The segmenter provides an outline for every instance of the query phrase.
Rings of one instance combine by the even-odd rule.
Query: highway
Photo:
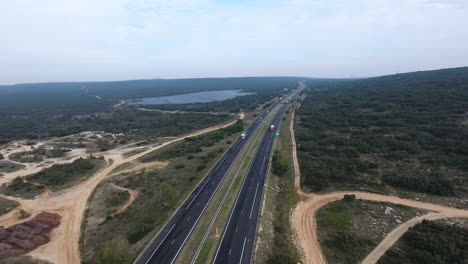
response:
[[[170,264],[174,263],[179,254],[208,205],[230,169],[253,133],[261,123],[261,119],[265,120],[267,116],[280,102],[276,101],[261,114],[246,130],[247,135],[245,139],[238,139],[224,154],[212,168],[179,208],[176,212],[140,255],[133,264]]]
[[[214,264],[226,264],[233,263],[237,264],[246,263],[251,263],[253,253],[255,244],[255,239],[260,209],[263,196],[264,186],[265,180],[269,166],[269,162],[272,151],[275,132],[267,131],[264,136],[256,152],[243,183],[241,190],[237,196],[236,201],[229,218],[227,226],[224,231],[213,260]],[[275,116],[271,124],[278,128],[281,119],[289,104],[285,103]]]

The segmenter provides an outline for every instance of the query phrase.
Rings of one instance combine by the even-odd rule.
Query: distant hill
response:
[[[143,134],[148,134],[162,124],[159,120],[163,118],[156,113],[147,113],[143,114],[129,106],[119,109],[112,108],[123,99],[135,99],[145,97],[154,97],[196,92],[235,89],[254,93],[252,94],[220,102],[198,105],[194,111],[208,111],[237,112],[241,109],[253,108],[284,92],[284,89],[297,87],[297,81],[305,79],[294,77],[250,77],[246,78],[211,78],[189,79],[155,80],[141,80],[110,82],[41,83],[0,86],[0,144],[11,140],[24,138],[33,139],[40,137],[63,136],[87,130],[104,130],[119,133],[137,129]]]
[[[298,133],[299,155],[303,176],[303,183],[306,187],[317,190],[355,186],[355,188],[389,192],[392,188],[422,192],[439,195],[459,195],[468,197],[468,183],[466,179],[468,168],[468,67],[401,74],[337,83],[311,85],[313,91],[307,96],[298,112]]]
[[[139,80],[117,81],[91,82],[70,82],[34,83],[10,85],[0,85],[0,95],[13,94],[48,93],[52,93],[67,94],[74,91],[77,94],[82,94],[84,90],[91,94],[103,97],[107,96],[123,98],[135,98],[153,96],[164,96],[185,93],[220,90],[241,89],[248,91],[256,91],[264,89],[270,89],[276,86],[283,86],[305,78],[291,77],[239,77],[237,78],[203,78],[181,79],[159,79]]]
[[[291,85],[295,85],[300,78],[294,77],[249,77],[245,78],[210,78],[188,79],[165,79],[98,82],[41,83],[6,85],[0,86],[0,114],[13,114],[17,111],[24,113],[30,110],[55,112],[62,107],[72,107],[76,110],[81,107],[91,107],[93,111],[97,110],[101,111],[123,99],[164,96],[195,92],[221,90],[240,89],[246,91],[264,94],[271,94]]]

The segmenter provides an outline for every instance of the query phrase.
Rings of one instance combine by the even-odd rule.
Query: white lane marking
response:
[[[218,184],[208,201],[203,208],[200,215],[199,215],[194,224],[190,230],[188,234],[179,248],[175,256],[171,262],[169,264],[173,264],[177,258],[179,254],[186,242],[190,235],[192,234],[193,230],[198,223],[201,217],[205,211],[211,201],[221,185],[221,184],[224,180],[224,179],[227,174],[231,169],[234,163],[235,162],[231,162],[231,163],[227,170],[222,177],[221,181]],[[244,144],[239,151],[233,161],[237,160],[240,154],[243,150],[245,146],[245,144]],[[216,254],[215,258],[218,255]],[[236,143],[240,141],[236,141]],[[223,236],[224,238],[224,234],[223,232]]]
[[[174,244],[175,240],[175,238],[171,243],[171,245]]]
[[[216,263],[220,249],[221,249],[226,234],[226,230],[227,230],[230,224],[235,210],[233,209],[232,209],[227,223],[222,235],[221,240],[220,240],[215,254],[214,259],[212,263]],[[236,208],[237,206],[240,195],[240,191],[237,196],[234,204],[232,208]],[[241,185],[241,192],[244,187],[246,183],[248,174],[248,172],[245,178],[244,176],[244,179]],[[260,147],[256,147],[258,148],[256,149],[253,157],[255,157],[259,151]],[[250,171],[253,164],[251,161],[247,171],[249,172]],[[276,107],[276,103],[271,107]],[[262,140],[266,137],[263,135]]]
[[[157,251],[161,245],[173,229],[175,226],[175,224],[174,224],[165,236],[161,242],[156,249],[156,250],[153,251],[153,252],[145,263],[146,264],[151,260],[153,256]]]
[[[236,232],[238,231],[238,226],[237,225],[235,233]]]
[[[187,223],[191,218],[191,216],[189,216],[187,220]]]
[[[206,181],[204,185],[200,188],[200,190],[193,198],[189,204],[186,208],[185,210],[187,210],[196,199],[198,196],[202,191],[206,185],[210,182],[212,183],[210,185],[214,184],[211,181],[212,178]],[[217,169],[218,169],[221,164],[225,161],[228,156],[229,155],[225,155],[218,163],[218,165],[214,168],[209,170],[208,174],[212,172],[213,170],[213,172]],[[208,190],[205,190],[205,194],[207,191]]]
[[[231,254],[232,248],[230,248],[229,253],[230,256]]]
[[[249,219],[250,219],[251,221],[252,217],[253,210],[255,206],[255,202],[256,198],[259,185],[259,181],[257,184],[256,190],[253,201],[251,210]]]
[[[196,206],[198,207],[200,204],[200,202],[198,202]]]
[[[188,238],[192,232],[195,226],[206,209],[206,208],[213,198],[214,194],[216,193],[219,188],[220,184],[219,183],[214,192],[207,203],[202,210],[201,215],[197,219],[194,226],[191,229],[188,236],[185,239],[182,245],[183,246]],[[175,223],[164,237],[156,249],[152,253],[148,259],[145,263],[146,264],[149,262],[165,240],[169,234],[175,226]],[[248,144],[244,144],[239,151],[233,161],[237,160],[244,147]],[[222,177],[221,183],[224,179],[226,175],[231,169],[234,163],[232,161],[226,173]],[[230,153],[228,152],[234,148],[232,147],[240,141],[238,140],[233,144],[229,148],[225,153]],[[182,247],[180,247],[174,258],[171,262],[171,264],[175,261]],[[234,210],[232,210],[228,222],[228,226],[230,222],[232,217],[232,215]],[[215,259],[216,261],[219,251],[220,247],[219,246],[216,252]],[[239,196],[238,194],[235,201],[234,208],[237,203]],[[221,241],[222,242],[224,238],[226,229],[225,229],[222,236]],[[208,174],[214,169],[210,169],[210,170],[202,181],[208,177]],[[201,190],[204,188],[207,183],[206,183],[199,189]],[[245,181],[245,177],[241,187],[243,188]],[[258,151],[258,147],[254,155],[255,156]],[[252,165],[252,161],[249,166],[249,170]],[[195,196],[194,200],[198,195],[199,195],[201,191]],[[276,106],[278,104],[274,104],[272,107]],[[253,128],[250,125],[248,129]],[[257,128],[259,127],[255,127],[254,132]],[[177,210],[176,212],[173,216],[177,214]],[[146,251],[148,247],[143,250]],[[139,258],[142,256],[140,254]],[[265,115],[265,112],[262,113]],[[199,202],[197,206],[200,204]]]
[[[242,260],[245,247],[246,239],[246,238],[245,236],[243,246],[240,258],[239,263],[242,263]]]
[[[262,168],[261,166],[260,175],[262,173],[265,163],[266,157],[265,157],[262,163]]]
[[[243,214],[243,210],[241,210],[241,216]]]

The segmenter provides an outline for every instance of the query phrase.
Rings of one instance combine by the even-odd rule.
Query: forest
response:
[[[460,225],[423,220],[423,222],[413,227],[406,233],[403,236],[378,262],[380,264],[404,264],[408,263],[417,264],[424,264],[428,263],[437,264],[459,264],[467,263],[468,257],[468,229]]]
[[[190,131],[190,126],[198,128],[197,123],[189,124],[188,120],[197,120],[204,126],[218,122],[213,116],[205,117],[198,115],[163,117],[160,113],[152,112],[143,113],[135,109],[136,105],[117,109],[113,107],[123,99],[134,99],[206,91],[236,89],[256,93],[252,95],[243,96],[229,100],[204,104],[192,104],[188,106],[179,105],[161,107],[166,108],[193,111],[209,111],[238,112],[241,108],[246,109],[255,107],[282,93],[285,88],[293,88],[297,86],[298,78],[290,77],[253,77],[251,78],[221,78],[123,81],[119,82],[69,83],[43,83],[0,86],[0,145],[15,139],[35,139],[53,136],[63,136],[89,130],[101,130],[114,133],[123,133],[135,130],[140,131],[142,136],[155,131],[166,130],[177,125]],[[226,116],[221,116],[217,118],[225,120]],[[180,124],[176,124],[178,120],[182,120]]]
[[[468,67],[435,71],[402,74],[366,79],[316,85],[309,82],[310,90],[297,114],[297,123],[298,156],[300,160],[303,186],[316,191],[336,187],[349,187],[368,188],[378,191],[385,191],[390,187],[439,195],[454,195],[467,193],[468,151]]]

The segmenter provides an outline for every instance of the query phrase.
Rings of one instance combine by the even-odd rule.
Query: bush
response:
[[[456,224],[447,224],[423,220],[421,223],[411,228],[400,240],[398,250],[393,248],[386,253],[378,263],[384,264],[399,263],[433,263],[437,264],[450,263],[466,263],[466,256],[468,256],[468,229]]]
[[[287,161],[285,160],[280,159],[279,153],[277,152],[275,152],[272,159],[272,172],[275,174],[280,176],[287,172],[289,169],[289,165]]]
[[[125,264],[132,264],[134,257],[129,251],[129,244],[127,240],[121,237],[117,237],[105,243],[102,249],[100,250],[99,261],[102,264],[112,264],[116,263]]]
[[[180,162],[175,165],[175,169],[181,169],[185,167],[185,165],[181,162]]]
[[[200,164],[202,165],[197,166],[197,171],[201,171],[205,169],[206,167],[206,165],[204,164]]]
[[[294,257],[284,254],[276,254],[267,260],[267,264],[297,264],[297,263]]]
[[[356,198],[357,197],[353,194],[345,194],[343,200],[347,202],[351,202],[355,200]]]
[[[111,205],[112,206],[118,205],[120,202],[120,198],[118,194],[117,193],[113,193],[108,197],[107,202],[107,203]]]
[[[128,237],[128,241],[133,244],[137,242],[142,238],[149,232],[154,229],[154,224],[155,222],[153,218],[149,216],[144,216],[139,220],[138,229],[136,232],[131,233]]]

